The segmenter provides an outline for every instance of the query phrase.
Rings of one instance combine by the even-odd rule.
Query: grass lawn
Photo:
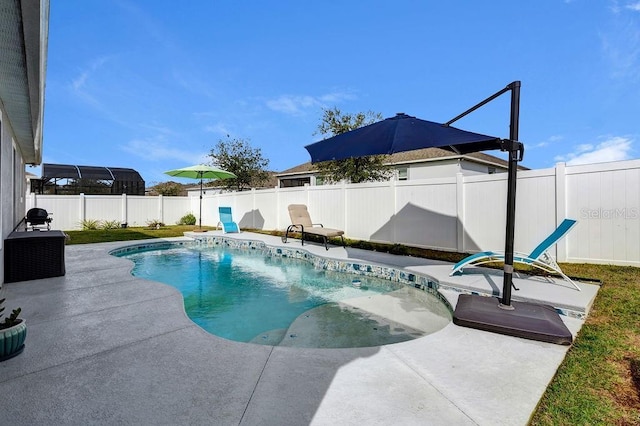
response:
[[[542,398],[531,420],[531,425],[640,425],[640,268],[589,264],[560,264],[566,275],[586,278],[600,281],[602,286],[586,321]],[[65,232],[71,237],[67,244],[79,244],[182,236],[184,231],[193,231],[195,226],[169,226],[158,228],[133,228],[105,230],[71,231]],[[412,248],[399,245],[389,245],[357,241],[347,241],[348,245],[366,249],[456,262],[465,256],[461,254]],[[254,231],[277,235],[282,235],[278,232]]]

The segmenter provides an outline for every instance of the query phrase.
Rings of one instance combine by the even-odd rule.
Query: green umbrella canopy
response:
[[[167,171],[163,173],[176,177],[182,177],[200,180],[200,204],[199,227],[201,230],[202,204],[203,179],[225,179],[238,177],[234,174],[211,166],[201,164],[198,165]]]
[[[168,171],[163,173],[170,175],[170,176],[181,177],[196,179],[225,179],[238,177],[234,174],[211,166],[201,164]]]

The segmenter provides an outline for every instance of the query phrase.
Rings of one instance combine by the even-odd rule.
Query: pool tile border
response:
[[[434,278],[424,274],[409,272],[397,268],[370,263],[349,261],[334,259],[313,254],[303,249],[271,246],[261,241],[251,240],[239,240],[222,236],[208,236],[189,237],[193,240],[181,241],[171,241],[153,242],[133,244],[111,250],[109,254],[117,256],[139,251],[161,249],[184,246],[223,246],[231,249],[242,250],[260,250],[272,257],[279,257],[299,259],[312,263],[315,268],[331,271],[342,272],[357,275],[370,276],[404,284],[426,292],[438,298],[453,315],[454,310],[451,304],[439,290],[446,290],[461,294],[481,295],[487,297],[493,297],[493,295],[442,284]],[[555,307],[556,312],[561,315],[582,320],[586,319],[586,313]]]

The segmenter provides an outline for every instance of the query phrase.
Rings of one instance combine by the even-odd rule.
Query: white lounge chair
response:
[[[565,274],[564,274],[548,250],[569,232],[577,222],[572,219],[565,219],[552,234],[551,234],[534,249],[530,254],[514,253],[514,263],[519,263],[540,269],[546,272],[559,275],[579,291],[581,289]],[[471,255],[457,263],[452,267],[451,276],[458,272],[462,273],[465,267],[471,265],[475,266],[491,262],[504,262],[505,256],[502,252],[485,251]]]

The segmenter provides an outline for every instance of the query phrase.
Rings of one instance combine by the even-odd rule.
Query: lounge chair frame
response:
[[[576,224],[576,220],[570,219],[565,219],[552,234],[551,234],[536,247],[531,253],[527,254],[519,252],[514,252],[514,263],[524,264],[541,270],[551,274],[556,274],[560,276],[577,290],[580,291],[578,286],[571,278],[564,274],[552,255],[547,251],[569,232]],[[504,262],[505,256],[504,252],[494,251],[486,251],[474,254],[467,257],[454,265],[450,274],[451,276],[459,272],[462,273],[464,268],[470,265],[477,266],[493,262]]]
[[[297,232],[301,233],[301,245],[304,245],[305,235],[315,235],[323,238],[325,249],[328,250],[328,238],[340,236],[344,248],[345,245],[343,231],[331,228],[326,228],[320,223],[312,223],[306,205],[291,204],[288,208],[291,220],[299,223],[293,223],[287,227],[285,234],[282,238],[282,242],[286,243],[290,233]]]

